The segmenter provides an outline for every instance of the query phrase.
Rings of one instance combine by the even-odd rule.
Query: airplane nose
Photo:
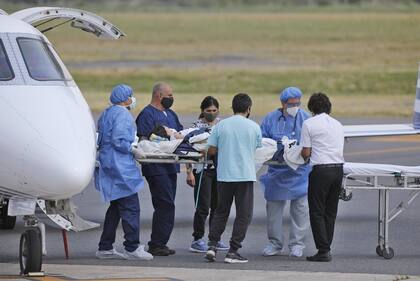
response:
[[[95,163],[95,147],[88,143],[82,140],[76,141],[65,140],[61,141],[59,145],[51,146],[38,140],[34,140],[26,151],[25,159],[24,172],[28,186],[38,193],[40,197],[55,200],[69,198],[74,195],[81,192],[89,183],[92,176]]]
[[[88,106],[77,87],[63,86],[13,86],[4,91],[0,91],[0,102],[1,114],[4,118],[0,118],[0,186],[8,188],[13,195],[13,193],[53,200],[66,199],[80,192],[88,185],[93,173],[95,163],[96,149],[95,142],[96,138],[94,122]]]
[[[24,170],[22,174],[30,195],[38,193],[40,198],[55,200],[68,198],[82,191],[89,183],[92,177],[95,164],[96,152],[96,137],[94,121],[87,105],[80,93],[76,92],[69,92],[69,88],[55,88],[55,92],[50,91],[48,98],[50,103],[57,106],[44,107],[42,113],[32,107],[26,108],[26,111],[32,110],[37,112],[30,114],[31,118],[29,122],[35,133],[26,134],[32,138],[26,140],[27,144],[22,157]]]

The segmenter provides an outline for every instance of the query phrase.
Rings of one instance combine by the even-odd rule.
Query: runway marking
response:
[[[36,277],[14,276],[0,276],[0,280],[4,280],[17,281],[21,280],[30,281],[175,281],[175,279],[165,278],[113,278],[107,279],[109,278],[103,279],[78,279],[70,278],[62,276],[54,276]]]
[[[345,156],[349,156],[368,155],[383,154],[387,153],[404,152],[416,151],[420,152],[420,146],[416,146],[414,147],[408,147],[390,148],[377,150],[359,151],[355,152],[351,152],[345,153]]]

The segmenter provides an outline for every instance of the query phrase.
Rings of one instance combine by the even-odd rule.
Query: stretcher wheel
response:
[[[376,248],[376,254],[381,257],[383,256],[383,250],[381,246],[379,244]]]
[[[42,246],[41,237],[40,233],[38,229],[34,228],[35,229],[28,229],[21,235],[19,251],[19,258],[21,273],[25,275],[31,272],[40,272],[42,265]]]
[[[382,256],[386,259],[392,259],[394,256],[394,252],[393,248],[389,247],[390,248],[386,248],[383,250],[383,254]]]
[[[343,187],[340,191],[339,198],[344,201],[350,201],[352,198],[352,194],[351,192],[347,194],[345,189]]]

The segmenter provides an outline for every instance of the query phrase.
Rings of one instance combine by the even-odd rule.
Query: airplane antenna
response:
[[[44,33],[49,31],[55,28],[65,24],[74,20],[76,19],[74,18],[67,20],[54,26],[48,28],[41,31],[41,33]]]

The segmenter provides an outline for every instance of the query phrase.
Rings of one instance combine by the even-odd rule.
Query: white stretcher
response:
[[[351,200],[352,194],[352,190],[378,190],[378,244],[376,248],[376,253],[386,259],[391,259],[394,255],[394,250],[389,245],[389,223],[395,219],[399,215],[410,206],[415,199],[420,193],[420,166],[407,166],[361,163],[345,163],[344,168],[343,189],[340,197],[345,201]],[[399,203],[390,211],[389,201],[390,199],[390,191],[409,191],[408,197]]]

